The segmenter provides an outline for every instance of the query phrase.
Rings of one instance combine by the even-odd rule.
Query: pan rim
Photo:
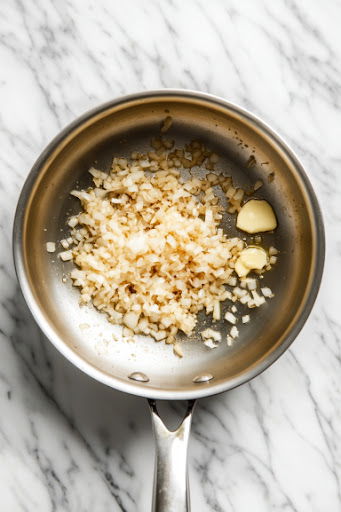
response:
[[[96,380],[117,390],[148,398],[163,399],[195,399],[220,393],[234,388],[249,381],[261,373],[275,362],[288,348],[302,329],[315,302],[320,286],[323,272],[325,256],[325,234],[321,210],[315,193],[302,164],[290,145],[272,128],[257,116],[235,103],[226,100],[218,96],[193,90],[168,88],[157,90],[144,91],[126,95],[104,103],[86,112],[70,123],[59,132],[45,148],[33,165],[25,181],[19,197],[14,219],[12,245],[15,270],[22,293],[33,317],[44,334],[60,353],[79,369]],[[315,265],[312,271],[314,279],[302,305],[302,311],[280,345],[257,364],[230,380],[214,383],[214,379],[208,384],[199,384],[197,389],[185,390],[165,390],[112,376],[98,369],[75,352],[54,330],[44,316],[32,292],[23,263],[23,227],[27,203],[32,188],[39,175],[42,166],[49,156],[63,141],[70,133],[106,110],[138,100],[161,97],[174,96],[191,99],[201,99],[213,104],[221,106],[242,116],[276,142],[293,164],[303,183],[312,210],[314,234],[316,238],[315,257]]]

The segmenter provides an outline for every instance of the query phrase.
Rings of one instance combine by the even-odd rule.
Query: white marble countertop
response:
[[[339,289],[341,281],[341,176],[341,123],[341,5],[340,1],[298,0],[254,0],[141,1],[69,0],[51,1],[8,0],[1,3],[0,42],[0,162],[0,248],[0,510],[8,512],[62,512],[148,511],[150,506],[154,452],[149,414],[144,400],[113,391],[87,378],[62,358],[40,333],[19,294],[10,251],[12,222],[19,191],[33,162],[50,139],[75,117],[97,104],[128,92],[163,87],[191,88],[214,93],[247,107],[277,129],[299,154],[316,191],[324,213],[327,239],[327,258],[321,291],[310,318],[290,350],[263,375],[239,389],[200,402],[195,415],[190,447],[190,474],[193,511],[240,512],[290,511],[301,512],[338,512],[341,508],[341,303]]]

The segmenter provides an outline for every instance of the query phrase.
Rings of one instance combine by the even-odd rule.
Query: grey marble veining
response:
[[[13,268],[10,245],[12,222],[19,191],[33,162],[50,139],[73,118],[101,102],[137,90],[165,87],[183,87],[214,93],[245,106],[271,124],[289,142],[303,162],[319,198],[326,223],[327,257],[321,292],[309,320],[291,349],[264,374],[239,389],[200,402],[195,414],[190,447],[190,473],[193,510],[203,512],[289,511],[294,512],[338,512],[341,508],[341,302],[339,288],[341,281],[341,176],[341,122],[341,1],[297,0],[164,1],[4,0],[0,5],[0,344],[0,509],[7,512],[62,512],[149,511],[151,496],[154,451],[147,407],[143,400],[112,391],[86,377],[61,357],[37,329],[19,293]]]

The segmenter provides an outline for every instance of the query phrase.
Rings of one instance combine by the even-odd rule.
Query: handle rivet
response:
[[[149,380],[150,380],[148,376],[142,372],[132,372],[128,377],[129,379],[134,380],[140,382],[149,382]]]
[[[208,373],[204,374],[198,375],[197,376],[193,378],[193,382],[196,383],[204,383],[208,382],[214,378],[212,374]]]

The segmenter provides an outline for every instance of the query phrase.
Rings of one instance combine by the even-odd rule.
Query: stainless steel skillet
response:
[[[195,399],[228,390],[253,378],[275,361],[288,347],[302,327],[310,312],[319,288],[324,263],[324,229],[318,203],[307,177],[298,159],[278,135],[260,120],[243,109],[214,96],[196,92],[177,90],[161,90],[131,95],[108,103],[86,114],[67,127],[55,138],[38,159],[25,182],[16,211],[13,237],[14,259],[19,282],[31,312],[46,335],[61,353],[88,375],[116,389],[149,398],[157,447],[157,459],[153,510],[167,512],[189,510],[187,483],[187,448],[193,403]],[[161,122],[168,114],[175,120],[167,135],[181,145],[194,139],[200,139],[221,157],[216,171],[233,176],[234,183],[245,188],[260,178],[265,184],[257,193],[257,197],[267,199],[275,209],[279,224],[275,233],[263,236],[264,246],[273,245],[280,250],[279,263],[262,280],[275,291],[275,298],[258,310],[252,312],[252,321],[241,329],[239,341],[232,348],[223,343],[217,349],[209,350],[194,339],[182,339],[184,358],[180,360],[173,355],[171,347],[148,339],[141,339],[134,344],[111,340],[114,328],[99,312],[78,306],[78,291],[62,279],[71,267],[45,251],[46,242],[59,240],[67,234],[66,221],[69,215],[79,209],[79,202],[68,194],[72,188],[90,185],[90,177],[86,171],[93,164],[102,169],[108,166],[113,155],[126,155],[146,148],[151,138],[158,135]],[[158,414],[154,399],[189,399],[188,410],[181,426],[174,432],[168,431]],[[227,233],[236,234],[234,218],[227,216],[222,224]],[[207,318],[200,316],[198,331],[207,323]],[[227,327],[222,323],[215,326],[225,335]]]

